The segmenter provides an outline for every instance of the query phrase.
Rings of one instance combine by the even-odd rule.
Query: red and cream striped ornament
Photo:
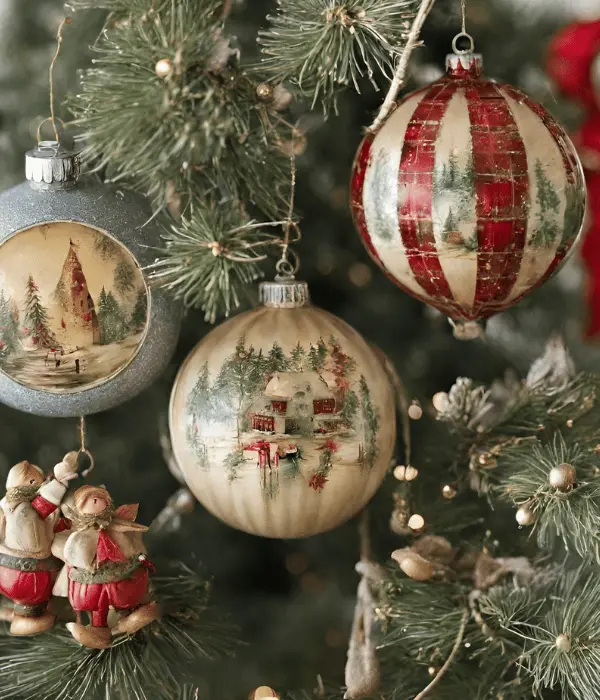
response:
[[[447,73],[443,78],[401,100],[380,128],[366,136],[358,150],[352,177],[352,209],[357,228],[372,257],[399,287],[449,316],[459,337],[473,337],[480,332],[476,323],[515,304],[549,278],[562,263],[578,237],[583,225],[586,193],[581,163],[567,134],[542,106],[514,87],[482,78],[482,56],[459,51],[447,57]]]

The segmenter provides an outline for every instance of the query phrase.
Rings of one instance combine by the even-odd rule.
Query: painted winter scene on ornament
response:
[[[19,232],[0,245],[0,369],[12,379],[28,387],[55,393],[70,393],[101,385],[127,366],[139,350],[147,328],[148,294],[141,270],[129,252],[104,232],[74,222],[56,222],[33,227]]]
[[[238,333],[227,332],[230,322],[212,332],[188,358],[175,385],[171,408],[171,426],[175,455],[189,487],[207,508],[230,525],[255,534],[274,537],[304,537],[331,529],[356,513],[371,498],[387,471],[395,439],[395,420],[391,390],[383,367],[364,340],[344,323],[318,309],[274,310],[264,309],[246,314]],[[273,333],[261,332],[258,314],[277,319]],[[330,333],[326,332],[321,316],[330,324]],[[310,323],[310,314],[321,322]]]

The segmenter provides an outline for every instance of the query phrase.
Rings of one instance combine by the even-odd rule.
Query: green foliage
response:
[[[190,218],[184,217],[179,224],[174,224],[165,236],[165,246],[162,259],[150,267],[150,279],[160,283],[187,306],[199,306],[205,313],[205,319],[213,323],[219,314],[229,315],[247,294],[249,285],[261,276],[258,264],[262,258],[256,248],[267,241],[267,236],[259,231],[259,226],[243,217],[236,208],[196,206]]]
[[[267,372],[275,374],[273,373],[288,371],[290,367],[289,361],[280,345],[276,341],[267,356],[266,364]]]
[[[124,340],[127,336],[128,332],[128,324],[122,309],[112,291],[106,292],[105,288],[103,287],[99,297],[98,312],[98,320],[100,331],[100,341],[102,345],[107,345]]]
[[[479,608],[485,621],[495,632],[490,641],[493,646],[497,629],[503,644],[510,643],[508,648],[519,652],[519,663],[530,674],[535,694],[548,689],[558,689],[565,700],[572,697],[584,700],[592,700],[600,695],[600,677],[597,671],[600,661],[600,649],[597,639],[599,616],[597,597],[600,593],[597,570],[586,568],[567,572],[556,569],[546,569],[525,589],[507,585],[493,589],[479,600]],[[566,635],[571,647],[561,651],[556,642],[559,635]]]
[[[314,371],[319,372],[324,369],[328,353],[326,342],[321,338],[316,345],[311,345],[309,353],[309,358],[311,369]]]
[[[370,395],[370,391],[364,375],[361,375],[360,384],[360,399],[362,414],[365,445],[364,462],[371,467],[375,464],[379,451],[377,440],[377,436],[379,431],[380,417],[378,410],[372,404]]]
[[[556,218],[559,212],[560,202],[555,186],[547,176],[540,161],[537,159],[535,168],[537,189],[537,201],[540,207],[541,213],[541,219],[538,228],[532,238],[532,245],[552,245],[559,234],[559,228]]]
[[[115,288],[121,296],[125,296],[130,292],[135,289],[136,271],[129,261],[125,260],[121,260],[116,266],[114,274],[114,280]]]
[[[498,491],[501,498],[517,504],[526,504],[537,516],[534,526],[540,547],[546,551],[552,551],[557,537],[561,538],[567,551],[573,550],[583,558],[594,557],[600,562],[600,481],[594,470],[599,458],[593,451],[587,450],[577,442],[566,442],[564,433],[556,432],[550,442],[533,439],[507,449],[499,459],[498,468],[500,473]],[[566,463],[575,467],[577,474],[577,485],[564,491],[551,486],[549,480],[550,470]]]
[[[25,308],[25,320],[29,330],[29,334],[36,347],[43,348],[48,348],[57,342],[49,326],[50,319],[47,309],[42,303],[40,296],[39,289],[30,273],[26,287]]]
[[[223,32],[222,2],[218,0],[200,3],[190,0],[155,2],[139,0],[133,3],[107,3],[117,13],[110,16],[103,33],[96,44],[94,66],[83,75],[81,92],[71,103],[75,121],[85,135],[84,158],[105,171],[107,178],[114,181],[126,179],[151,196],[159,208],[166,205],[172,185],[185,207],[201,193],[213,192],[217,202],[226,191],[233,201],[254,202],[267,213],[275,214],[282,202],[278,195],[287,182],[287,160],[278,146],[288,138],[289,129],[276,114],[272,115],[256,95],[256,83],[241,69],[237,56]],[[172,71],[166,78],[155,74],[155,65],[164,58],[171,62]],[[91,3],[78,3],[84,9]]]
[[[109,697],[115,700],[171,700],[182,686],[181,680],[193,673],[200,674],[203,661],[231,655],[237,647],[232,626],[217,619],[209,606],[210,586],[195,573],[182,567],[171,575],[154,578],[157,597],[163,609],[163,618],[130,638],[125,636],[116,639],[109,650],[91,651],[79,645],[64,628],[55,627],[50,633],[33,639],[15,640],[7,636],[0,638],[2,657],[0,661],[0,692],[3,698],[26,698],[30,700],[102,700]]]
[[[18,351],[19,347],[18,326],[18,322],[15,316],[15,312],[12,299],[5,296],[4,291],[0,289],[0,364],[6,358]]]
[[[405,41],[408,27],[417,3],[412,0],[310,0],[278,0],[276,14],[269,16],[270,28],[259,32],[263,55],[262,67],[274,81],[290,81],[315,103],[321,102],[325,112],[337,105],[336,99],[338,90],[350,84],[359,92],[361,79],[367,77],[375,86],[378,72],[389,78],[393,70],[394,61]]]
[[[145,327],[147,320],[148,307],[147,298],[147,293],[145,288],[141,288],[138,293],[135,304],[133,308],[129,322],[130,329],[134,332],[139,332]]]

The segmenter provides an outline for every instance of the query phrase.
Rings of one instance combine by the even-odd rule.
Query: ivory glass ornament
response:
[[[307,284],[291,281],[261,284],[262,307],[234,318],[210,332],[192,352],[180,370],[171,398],[170,425],[174,454],[190,490],[206,508],[229,525],[256,535],[283,538],[305,537],[329,530],[355,515],[375,493],[389,465],[395,441],[395,415],[392,391],[380,360],[359,334],[341,320],[309,304]]]
[[[140,392],[160,374],[169,360],[177,339],[180,314],[179,307],[160,290],[148,289],[141,267],[153,261],[160,231],[150,222],[151,212],[144,199],[133,193],[107,186],[94,177],[80,178],[78,154],[63,149],[58,142],[43,142],[25,158],[28,181],[0,195],[0,400],[14,408],[47,416],[78,416],[109,409]]]

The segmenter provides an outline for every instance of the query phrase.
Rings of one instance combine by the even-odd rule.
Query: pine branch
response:
[[[534,694],[546,689],[557,688],[564,699],[593,700],[600,696],[600,645],[597,639],[597,632],[600,621],[600,610],[597,604],[600,588],[596,571],[582,569],[568,572],[550,569],[541,572],[540,576],[525,590],[508,586],[495,588],[479,600],[479,607],[486,622],[491,628],[509,636],[522,651],[515,659],[531,676]]]
[[[82,76],[82,90],[70,105],[85,142],[83,156],[87,162],[104,171],[109,181],[126,180],[152,197],[159,208],[164,205],[169,184],[175,182],[184,207],[196,191],[216,190],[216,201],[222,190],[236,198],[253,202],[266,213],[274,216],[283,206],[277,193],[285,190],[287,179],[287,160],[281,149],[291,136],[291,128],[256,95],[257,82],[239,66],[239,55],[223,32],[222,1],[216,0],[199,3],[192,0],[170,1],[136,0],[132,3],[109,2],[105,5],[117,10],[129,7],[128,15],[112,15],[95,47],[94,67]],[[166,61],[167,74],[156,73],[156,64]],[[90,7],[84,1],[78,7]]]
[[[114,642],[112,648],[102,651],[91,651],[79,645],[64,628],[57,626],[50,632],[30,640],[17,640],[8,636],[0,638],[0,697],[5,698],[26,698],[30,700],[79,700],[111,697],[117,700],[170,700],[179,692],[181,679],[190,677],[201,661],[231,655],[236,646],[233,628],[215,619],[209,607],[209,587],[196,573],[182,567],[176,575],[154,578],[157,598],[163,609],[163,618],[131,638],[124,636]]]
[[[540,547],[545,551],[552,551],[558,537],[562,540],[567,551],[574,551],[587,560],[594,558],[600,562],[600,534],[597,529],[600,518],[600,483],[596,471],[597,455],[576,442],[565,441],[573,436],[556,433],[552,441],[545,444],[538,440],[518,444],[504,452],[498,461],[499,485],[496,491],[502,499],[520,505],[527,504],[528,509],[537,514],[534,527]],[[574,466],[577,476],[577,482],[572,488],[561,490],[551,486],[549,479],[551,470],[565,463]]]
[[[278,0],[277,13],[269,17],[270,27],[259,34],[264,57],[261,66],[273,81],[285,81],[295,85],[315,103],[321,102],[325,113],[336,106],[336,95],[340,88],[351,85],[359,92],[361,80],[366,77],[377,88],[377,73],[391,80],[395,61],[407,38],[409,26],[418,3],[414,0]]]
[[[264,226],[248,220],[233,208],[196,206],[190,220],[184,217],[179,224],[173,225],[169,233],[165,235],[166,243],[162,258],[149,268],[151,280],[161,284],[188,306],[198,306],[203,309],[207,320],[213,323],[219,314],[229,315],[232,310],[239,306],[249,284],[262,276],[258,263],[265,258],[265,251],[278,245],[280,241],[278,236],[260,231]]]

